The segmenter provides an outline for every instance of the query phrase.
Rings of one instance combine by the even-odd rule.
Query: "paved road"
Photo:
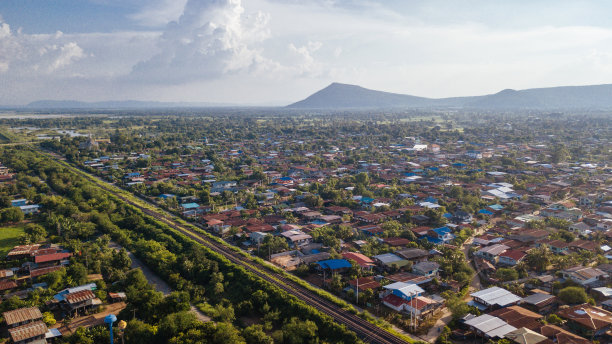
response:
[[[149,282],[151,284],[155,286],[156,290],[162,292],[165,296],[169,294],[173,291],[171,287],[162,279],[157,275],[150,269],[130,251],[126,249],[127,253],[131,260],[131,268],[135,269],[137,268],[141,269],[141,270]],[[191,305],[191,310],[196,316],[199,321],[206,322],[211,321],[211,318],[203,313],[193,305]],[[120,250],[122,246],[112,241],[108,246],[116,250]]]

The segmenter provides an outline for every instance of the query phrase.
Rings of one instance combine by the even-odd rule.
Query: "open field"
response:
[[[0,230],[0,256],[4,256],[15,246],[19,244],[19,237],[25,233],[23,227],[2,227]]]

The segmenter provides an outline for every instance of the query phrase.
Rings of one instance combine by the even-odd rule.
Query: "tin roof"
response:
[[[13,342],[17,342],[26,340],[32,338],[45,335],[48,329],[44,322],[40,321],[36,321],[28,324],[12,328],[8,330]]]
[[[4,311],[3,316],[8,326],[10,326],[14,324],[38,319],[42,319],[42,315],[40,311],[37,307],[30,307],[26,308],[22,308],[11,311],[5,312]]]
[[[81,290],[83,291],[79,291],[72,293],[68,294],[64,297],[69,304],[73,304],[78,303],[92,299],[96,297],[94,293],[90,290]]]
[[[70,253],[55,253],[51,254],[48,254],[35,256],[35,263],[41,263],[60,260],[64,259],[69,257],[73,255]]]

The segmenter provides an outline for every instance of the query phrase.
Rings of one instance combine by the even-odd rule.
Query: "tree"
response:
[[[560,163],[566,161],[570,156],[570,154],[567,148],[563,145],[558,145],[554,147],[554,148],[551,155],[552,157],[552,162],[555,163]]]
[[[510,281],[517,280],[519,276],[518,277],[518,273],[515,269],[509,268],[499,268],[496,273],[496,277],[503,281]]]
[[[273,254],[287,250],[289,248],[287,241],[283,238],[270,235],[266,235],[262,243],[259,250],[259,254],[264,257],[267,257],[269,253]]]
[[[53,313],[49,312],[44,312],[43,315],[43,320],[47,326],[51,326],[56,324],[56,320],[54,317]]]
[[[25,232],[27,237],[28,237],[29,242],[35,243],[43,240],[47,237],[47,233],[45,229],[41,226],[37,224],[32,223],[28,223],[24,228],[24,232]]]
[[[558,325],[562,323],[563,321],[560,317],[555,314],[552,314],[548,316],[546,320],[547,320],[547,322],[554,325]]]
[[[2,221],[2,223],[16,223],[24,220],[24,214],[19,207],[9,207],[11,208],[6,208],[1,210],[0,213],[0,221]]]
[[[550,263],[551,251],[545,246],[541,246],[541,247],[530,250],[526,257],[525,256],[525,261],[527,265],[531,267],[535,270],[540,272],[545,271]]]
[[[157,327],[146,323],[140,320],[135,319],[128,321],[126,329],[124,334],[125,338],[124,338],[127,343],[136,344],[148,344],[155,343],[155,337],[157,333]]]
[[[216,330],[213,336],[212,344],[245,344],[244,339],[240,336],[240,332],[230,323],[221,322],[217,324]]]
[[[574,287],[570,286],[560,290],[558,296],[561,300],[569,304],[577,304],[586,303],[588,298],[586,293],[584,289],[580,287]]]
[[[298,320],[297,318],[293,317],[282,327],[284,341],[289,344],[316,343],[318,342],[317,333],[318,328],[314,322],[309,320],[303,321]]]
[[[164,338],[170,338],[195,326],[198,322],[195,313],[185,311],[168,315],[161,320],[158,327],[160,335]]]
[[[76,262],[72,262],[69,266],[67,270],[68,276],[72,281],[72,286],[76,286],[81,285],[87,282],[87,277],[88,273],[86,268],[83,264]]]
[[[242,330],[242,335],[248,344],[272,344],[274,343],[273,339],[264,332],[262,325],[252,325]]]
[[[360,172],[360,173],[354,176],[355,183],[357,183],[365,186],[368,185],[369,185],[370,181],[369,176],[366,172]]]
[[[122,270],[127,270],[125,269],[131,268],[130,267],[132,263],[130,258],[125,248],[121,248],[118,252],[113,252],[112,262],[112,266],[115,268]]]
[[[322,206],[323,204],[323,200],[320,196],[309,194],[311,195],[307,195],[304,199],[305,204],[313,208],[318,208]]]

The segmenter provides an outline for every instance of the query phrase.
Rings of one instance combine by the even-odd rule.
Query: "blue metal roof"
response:
[[[436,244],[440,244],[444,242],[440,239],[428,236],[425,236],[426,240],[430,242],[431,243]]]
[[[191,209],[200,207],[200,205],[196,203],[187,203],[180,205],[185,209]]]
[[[478,211],[478,213],[486,215],[493,215],[493,212],[489,211],[485,209],[482,209]]]
[[[453,232],[449,228],[445,226],[446,227],[441,227],[433,229],[434,232],[440,235],[442,235],[447,234]]]
[[[348,268],[352,267],[349,261],[345,259],[331,259],[329,260],[321,261],[317,263],[321,268],[326,269],[335,270],[337,269]]]

